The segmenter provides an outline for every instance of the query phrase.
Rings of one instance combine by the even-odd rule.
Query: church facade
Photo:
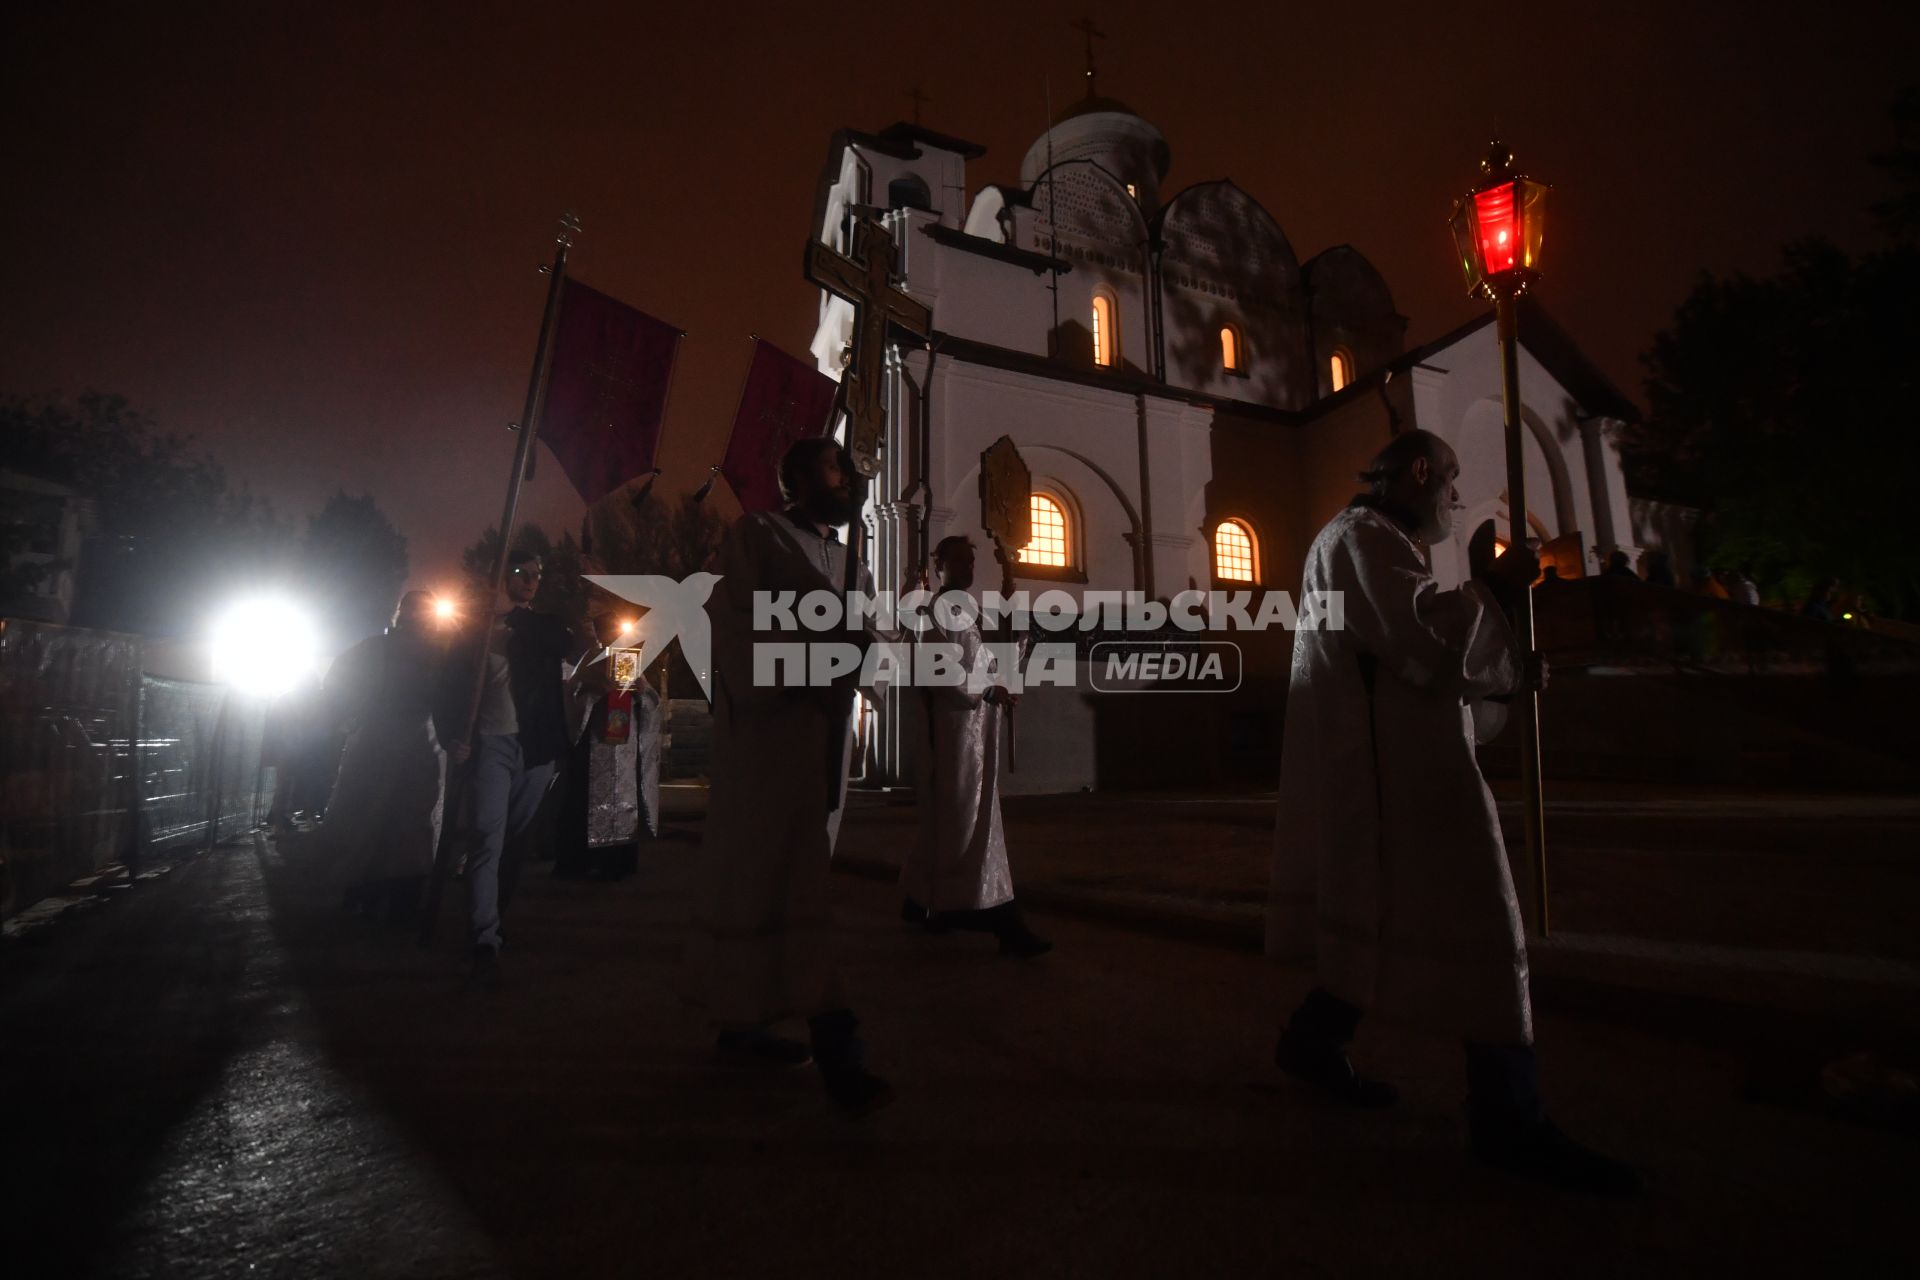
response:
[[[845,254],[858,214],[878,216],[894,238],[898,286],[932,310],[933,335],[887,349],[883,465],[864,513],[876,582],[897,588],[943,536],[968,533],[986,550],[979,496],[981,453],[1009,434],[1034,472],[1034,542],[1021,552],[1017,587],[1139,592],[1163,600],[1182,590],[1297,590],[1306,549],[1317,530],[1356,491],[1355,473],[1396,432],[1419,426],[1446,438],[1461,455],[1463,515],[1455,541],[1433,549],[1435,574],[1449,584],[1465,575],[1465,536],[1487,515],[1506,528],[1505,451],[1498,357],[1492,316],[1413,348],[1385,280],[1355,248],[1337,245],[1302,262],[1274,217],[1229,180],[1169,189],[1170,148],[1157,129],[1118,101],[1091,97],[1066,112],[1026,153],[1019,185],[968,186],[966,168],[984,149],[910,124],[834,136],[817,193],[813,234]],[[1242,636],[1247,677],[1233,694],[1097,694],[1088,686],[1035,690],[1020,707],[1019,769],[1004,782],[1014,794],[1272,775],[1289,648],[1286,635]],[[1633,409],[1538,307],[1525,308],[1520,332],[1530,526],[1567,577],[1587,571],[1614,549],[1637,550],[1614,436]],[[910,778],[914,728],[910,712],[885,705],[864,711],[868,777],[882,782]],[[839,377],[852,332],[852,304],[824,290],[812,352],[823,372]]]

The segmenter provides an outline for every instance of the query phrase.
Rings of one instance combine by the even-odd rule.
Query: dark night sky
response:
[[[495,516],[539,310],[551,225],[566,206],[585,220],[576,274],[688,330],[669,411],[662,486],[689,490],[718,455],[755,331],[803,354],[816,304],[798,269],[818,172],[835,127],[878,128],[909,113],[909,87],[926,89],[925,124],[988,146],[968,181],[1010,180],[1044,122],[1044,84],[1060,105],[1081,92],[1081,46],[1067,23],[1090,9],[1104,30],[1100,87],[1157,123],[1173,148],[1168,188],[1230,176],[1274,212],[1301,257],[1349,241],[1380,266],[1418,343],[1472,314],[1454,275],[1442,221],[1492,131],[1502,131],[1530,171],[1555,183],[1542,298],[1606,371],[1637,396],[1639,356],[1701,269],[1767,271],[1784,240],[1820,231],[1853,248],[1873,243],[1869,205],[1882,191],[1866,157],[1891,141],[1887,112],[1920,45],[1913,6],[1567,5],[1464,4],[1065,4],[888,7],[819,19],[797,6],[294,4],[11,7],[0,35],[7,102],[0,201],[0,392],[120,391],[168,428],[197,434],[251,487],[302,518],[334,486],[371,490],[412,539],[417,580],[445,582],[455,550]],[[578,506],[548,458],[525,510],[554,529],[577,519]]]

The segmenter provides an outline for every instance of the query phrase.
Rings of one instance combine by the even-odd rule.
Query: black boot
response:
[[[858,1021],[850,1010],[838,1010],[809,1019],[813,1059],[819,1068],[830,1101],[852,1118],[864,1115],[885,1106],[893,1100],[893,1092],[886,1082],[865,1069],[865,1044],[857,1035]]]
[[[987,913],[991,920],[991,929],[998,940],[1000,955],[1029,960],[1043,955],[1052,950],[1053,944],[1048,940],[1034,933],[1027,925],[1022,913],[1013,900],[992,909]]]
[[[1281,1071],[1311,1085],[1340,1104],[1358,1108],[1378,1108],[1393,1105],[1399,1096],[1393,1085],[1363,1076],[1353,1067],[1345,1050],[1355,1034],[1361,1010],[1316,986],[1289,1021],[1275,1049],[1275,1064]]]
[[[1503,1046],[1468,1043],[1470,1148],[1481,1163],[1558,1189],[1607,1196],[1634,1196],[1644,1191],[1644,1181],[1635,1169],[1574,1142],[1546,1117],[1539,1095],[1537,1061],[1531,1046]]]
[[[485,990],[497,990],[501,984],[499,961],[499,947],[484,943],[476,943],[471,950],[471,959],[468,979],[469,985]]]
[[[1490,1124],[1478,1121],[1471,1123],[1472,1152],[1480,1162],[1512,1174],[1562,1190],[1605,1196],[1632,1197],[1645,1191],[1644,1179],[1633,1167],[1596,1152],[1571,1139],[1550,1120],[1543,1116],[1525,1122]]]

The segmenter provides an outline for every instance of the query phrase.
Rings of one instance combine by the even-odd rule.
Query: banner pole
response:
[[[539,331],[499,527],[499,539],[489,577],[489,589],[483,602],[476,662],[456,740],[471,752],[494,638],[493,610],[503,591],[517,507],[537,431],[539,402],[548,362],[552,333],[557,317],[569,252],[582,224],[571,211],[562,216],[554,258],[549,270],[549,290]],[[450,767],[441,818],[441,827],[420,930],[421,943],[431,943],[451,862],[454,838],[466,774]]]

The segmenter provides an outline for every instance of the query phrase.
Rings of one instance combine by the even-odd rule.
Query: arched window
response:
[[[908,174],[891,181],[888,186],[889,209],[901,209],[906,208],[931,211],[932,207],[930,190],[926,182],[916,175]]]
[[[1331,354],[1329,370],[1331,392],[1338,393],[1353,381],[1354,373],[1353,357],[1342,347]]]
[[[1233,325],[1223,325],[1219,331],[1222,365],[1224,371],[1231,374],[1245,374],[1245,356],[1244,345],[1239,331]]]
[[[1116,363],[1117,345],[1116,309],[1113,299],[1105,294],[1097,294],[1093,300],[1091,318],[1092,343],[1094,363],[1101,367],[1111,367]]]
[[[1251,527],[1238,519],[1227,519],[1216,525],[1213,541],[1215,577],[1226,582],[1256,582],[1258,573],[1257,546]]]
[[[1018,552],[1018,558],[1022,563],[1057,568],[1071,568],[1069,524],[1065,506],[1052,495],[1036,491],[1030,495],[1031,538],[1027,545]]]

